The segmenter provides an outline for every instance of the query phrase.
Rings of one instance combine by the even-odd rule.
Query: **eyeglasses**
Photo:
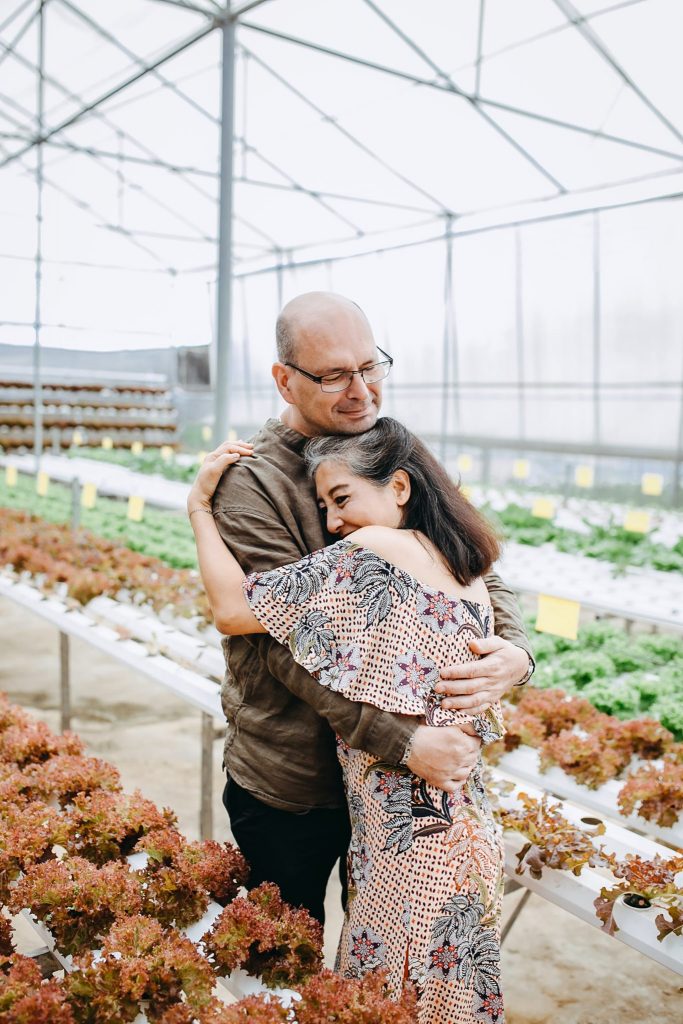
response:
[[[393,364],[393,358],[385,352],[378,345],[378,350],[385,359],[359,370],[343,370],[323,375],[315,375],[290,362],[284,363],[320,386],[322,391],[326,393],[334,393],[344,391],[352,385],[354,375],[359,375],[366,384],[375,383],[387,377]]]

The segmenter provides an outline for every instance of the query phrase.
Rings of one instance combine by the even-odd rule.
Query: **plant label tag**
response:
[[[90,509],[94,508],[96,501],[97,488],[95,483],[91,482],[86,482],[83,486],[81,493],[81,506],[86,509]]]
[[[574,640],[577,638],[581,603],[549,595],[539,594],[537,616],[535,627],[537,631],[544,632]]]
[[[585,488],[592,488],[594,481],[594,472],[592,467],[583,465],[576,467],[575,473],[575,482],[578,487]]]
[[[142,454],[144,446],[142,442],[138,440],[132,442],[131,449],[132,454],[138,456]]]
[[[40,471],[37,475],[36,482],[36,492],[39,496],[44,497],[47,495],[49,487],[49,477],[48,473],[44,471]]]
[[[101,447],[105,450],[113,450],[113,439],[109,436],[104,436],[101,441]]]
[[[624,519],[623,527],[628,532],[644,534],[648,532],[650,528],[650,514],[646,511],[642,510],[632,509],[627,512]]]
[[[173,448],[169,445],[162,445],[160,452],[161,456],[164,461],[168,461],[172,458],[174,453]]]
[[[234,443],[238,439],[236,430],[232,428],[228,430],[227,442]]]
[[[661,496],[663,491],[663,478],[661,474],[651,473],[644,473],[641,479],[641,490],[644,495],[653,496]]]
[[[137,522],[142,522],[144,515],[144,508],[145,502],[143,497],[135,495],[130,495],[128,503],[127,518],[132,521]]]
[[[460,454],[457,459],[457,467],[459,471],[464,472],[468,472],[472,470],[473,461],[471,455],[467,454]]]
[[[213,433],[211,426],[207,425],[203,425],[201,433],[202,439],[204,441],[211,441]]]
[[[7,465],[5,471],[5,482],[8,487],[16,487],[18,479],[18,473],[16,465]]]
[[[83,445],[84,441],[84,437],[81,431],[75,429],[72,436],[72,444],[75,446],[79,446]]]
[[[539,498],[534,501],[532,508],[532,514],[534,517],[551,520],[555,517],[555,505],[549,498]]]
[[[513,466],[513,477],[520,480],[527,479],[530,474],[530,465],[528,460],[520,459],[514,461]]]

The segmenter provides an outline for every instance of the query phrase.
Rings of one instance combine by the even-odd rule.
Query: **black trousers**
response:
[[[255,887],[265,881],[273,882],[279,886],[283,899],[291,905],[305,907],[316,918],[324,924],[324,901],[327,884],[335,863],[340,859],[340,876],[342,883],[342,902],[346,906],[346,858],[351,832],[347,807],[332,810],[315,808],[299,814],[271,807],[259,800],[229,777],[222,796],[229,817],[232,832],[239,847],[250,865],[250,887]]]

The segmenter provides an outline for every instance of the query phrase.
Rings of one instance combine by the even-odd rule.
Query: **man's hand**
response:
[[[470,650],[481,657],[476,661],[456,664],[443,669],[440,674],[441,680],[435,688],[436,692],[448,695],[441,702],[442,709],[466,711],[471,714],[480,714],[497,701],[516,683],[523,678],[529,668],[529,656],[525,650],[498,636],[483,639],[475,639],[469,643]]]
[[[469,726],[450,726],[440,727],[418,726],[413,738],[410,756],[407,765],[410,771],[436,787],[451,793],[457,791],[467,779],[478,759],[482,742]]]

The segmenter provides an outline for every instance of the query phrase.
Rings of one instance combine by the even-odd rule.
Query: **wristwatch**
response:
[[[535,670],[536,665],[534,660],[530,654],[528,654],[529,661],[529,665],[526,672],[522,678],[517,682],[512,685],[518,687],[522,686],[528,682],[531,678]]]

